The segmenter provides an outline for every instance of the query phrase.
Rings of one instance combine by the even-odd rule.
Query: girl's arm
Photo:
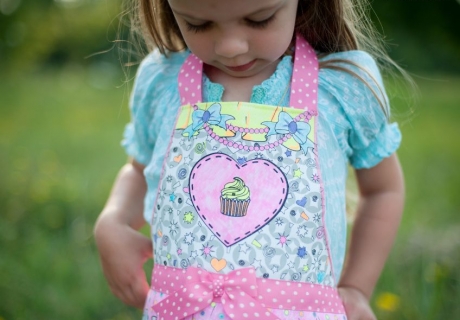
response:
[[[152,241],[137,231],[144,225],[143,210],[143,203],[147,188],[143,172],[144,166],[132,160],[122,168],[117,177],[108,200],[96,223],[94,231],[97,246],[99,251],[103,272],[113,293],[125,303],[139,308],[143,307],[149,288],[143,268],[144,262],[152,256]]]
[[[404,185],[402,172],[397,155],[393,155],[385,159],[373,168],[356,170],[356,173],[360,195],[357,213],[352,232],[343,272],[338,286],[340,294],[344,302],[349,320],[362,319],[375,319],[368,302],[390,251],[399,225],[403,209],[404,199]]]

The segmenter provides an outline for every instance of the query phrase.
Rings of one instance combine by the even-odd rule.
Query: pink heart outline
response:
[[[248,237],[271,221],[281,210],[287,198],[289,187],[285,173],[273,163],[264,159],[257,159],[251,160],[241,165],[231,157],[223,153],[213,153],[202,158],[195,164],[190,172],[189,183],[189,192],[192,203],[197,213],[213,234],[227,247],[231,246]],[[242,177],[250,191],[250,201],[247,211],[247,215],[239,217],[232,217],[225,215],[220,212],[221,191],[226,183],[233,181],[234,177]]]

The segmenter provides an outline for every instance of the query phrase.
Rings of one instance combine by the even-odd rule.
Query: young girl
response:
[[[105,275],[114,294],[127,304],[144,308],[144,319],[374,319],[369,300],[392,244],[401,216],[404,194],[401,170],[395,151],[401,142],[397,125],[387,123],[388,103],[378,68],[370,55],[358,49],[363,41],[361,30],[353,21],[357,16],[349,0],[143,0],[138,3],[145,39],[157,47],[142,63],[138,72],[131,102],[132,120],[126,129],[123,144],[132,160],[121,169],[108,201],[96,224],[95,233]],[[346,257],[345,183],[348,162],[356,169],[360,200]],[[146,281],[142,265],[153,254],[155,263],[150,287]],[[146,221],[151,224],[152,240],[147,239],[137,231]]]

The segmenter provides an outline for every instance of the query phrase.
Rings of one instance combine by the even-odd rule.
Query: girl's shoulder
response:
[[[153,112],[152,106],[155,106],[155,102],[159,102],[163,97],[171,95],[178,90],[177,76],[183,63],[188,55],[188,52],[171,53],[167,56],[162,55],[158,50],[154,50],[145,57],[140,64],[137,70],[131,97],[131,108],[137,112],[136,109],[145,109],[146,112]]]
[[[371,55],[363,51],[348,51],[330,54],[319,59],[322,65],[319,74],[319,89],[323,95],[323,107],[321,111],[332,127],[342,148],[346,153],[352,165],[356,168],[370,168],[395,151],[401,142],[401,135],[396,123],[389,123],[388,119],[389,113],[389,102],[377,62]]]
[[[364,51],[356,50],[352,50],[350,51],[338,52],[325,55],[319,58],[319,61],[325,66],[321,70],[324,76],[331,78],[338,77],[341,79],[356,78],[359,80],[364,80],[367,84],[372,85],[372,81],[376,85],[383,87],[383,83],[381,73],[377,63],[373,56]]]
[[[380,70],[376,61],[370,54],[364,51],[353,50],[342,52],[332,53],[319,58],[321,68],[319,74],[320,87],[328,91],[333,95],[339,98],[346,109],[351,103],[354,110],[361,104],[368,107],[374,103],[384,108],[386,113],[388,110],[388,99]],[[347,99],[349,97],[354,99]]]
[[[176,78],[183,63],[189,54],[189,52],[176,52],[170,53],[166,56],[160,53],[158,49],[156,49],[151,52],[144,58],[140,64],[138,69],[136,78],[136,82],[144,82],[148,83],[155,82],[163,82],[166,80],[172,80]]]

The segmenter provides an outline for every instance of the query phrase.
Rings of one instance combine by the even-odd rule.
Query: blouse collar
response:
[[[292,73],[292,61],[291,56],[284,56],[278,64],[274,73],[269,78],[265,80],[259,85],[254,86],[251,95],[250,102],[253,103],[271,105],[281,105],[285,104],[285,101],[289,101],[289,94],[286,92],[289,88],[290,80]],[[212,82],[204,73],[203,75],[203,101],[221,101],[224,92],[224,88],[221,84]]]

